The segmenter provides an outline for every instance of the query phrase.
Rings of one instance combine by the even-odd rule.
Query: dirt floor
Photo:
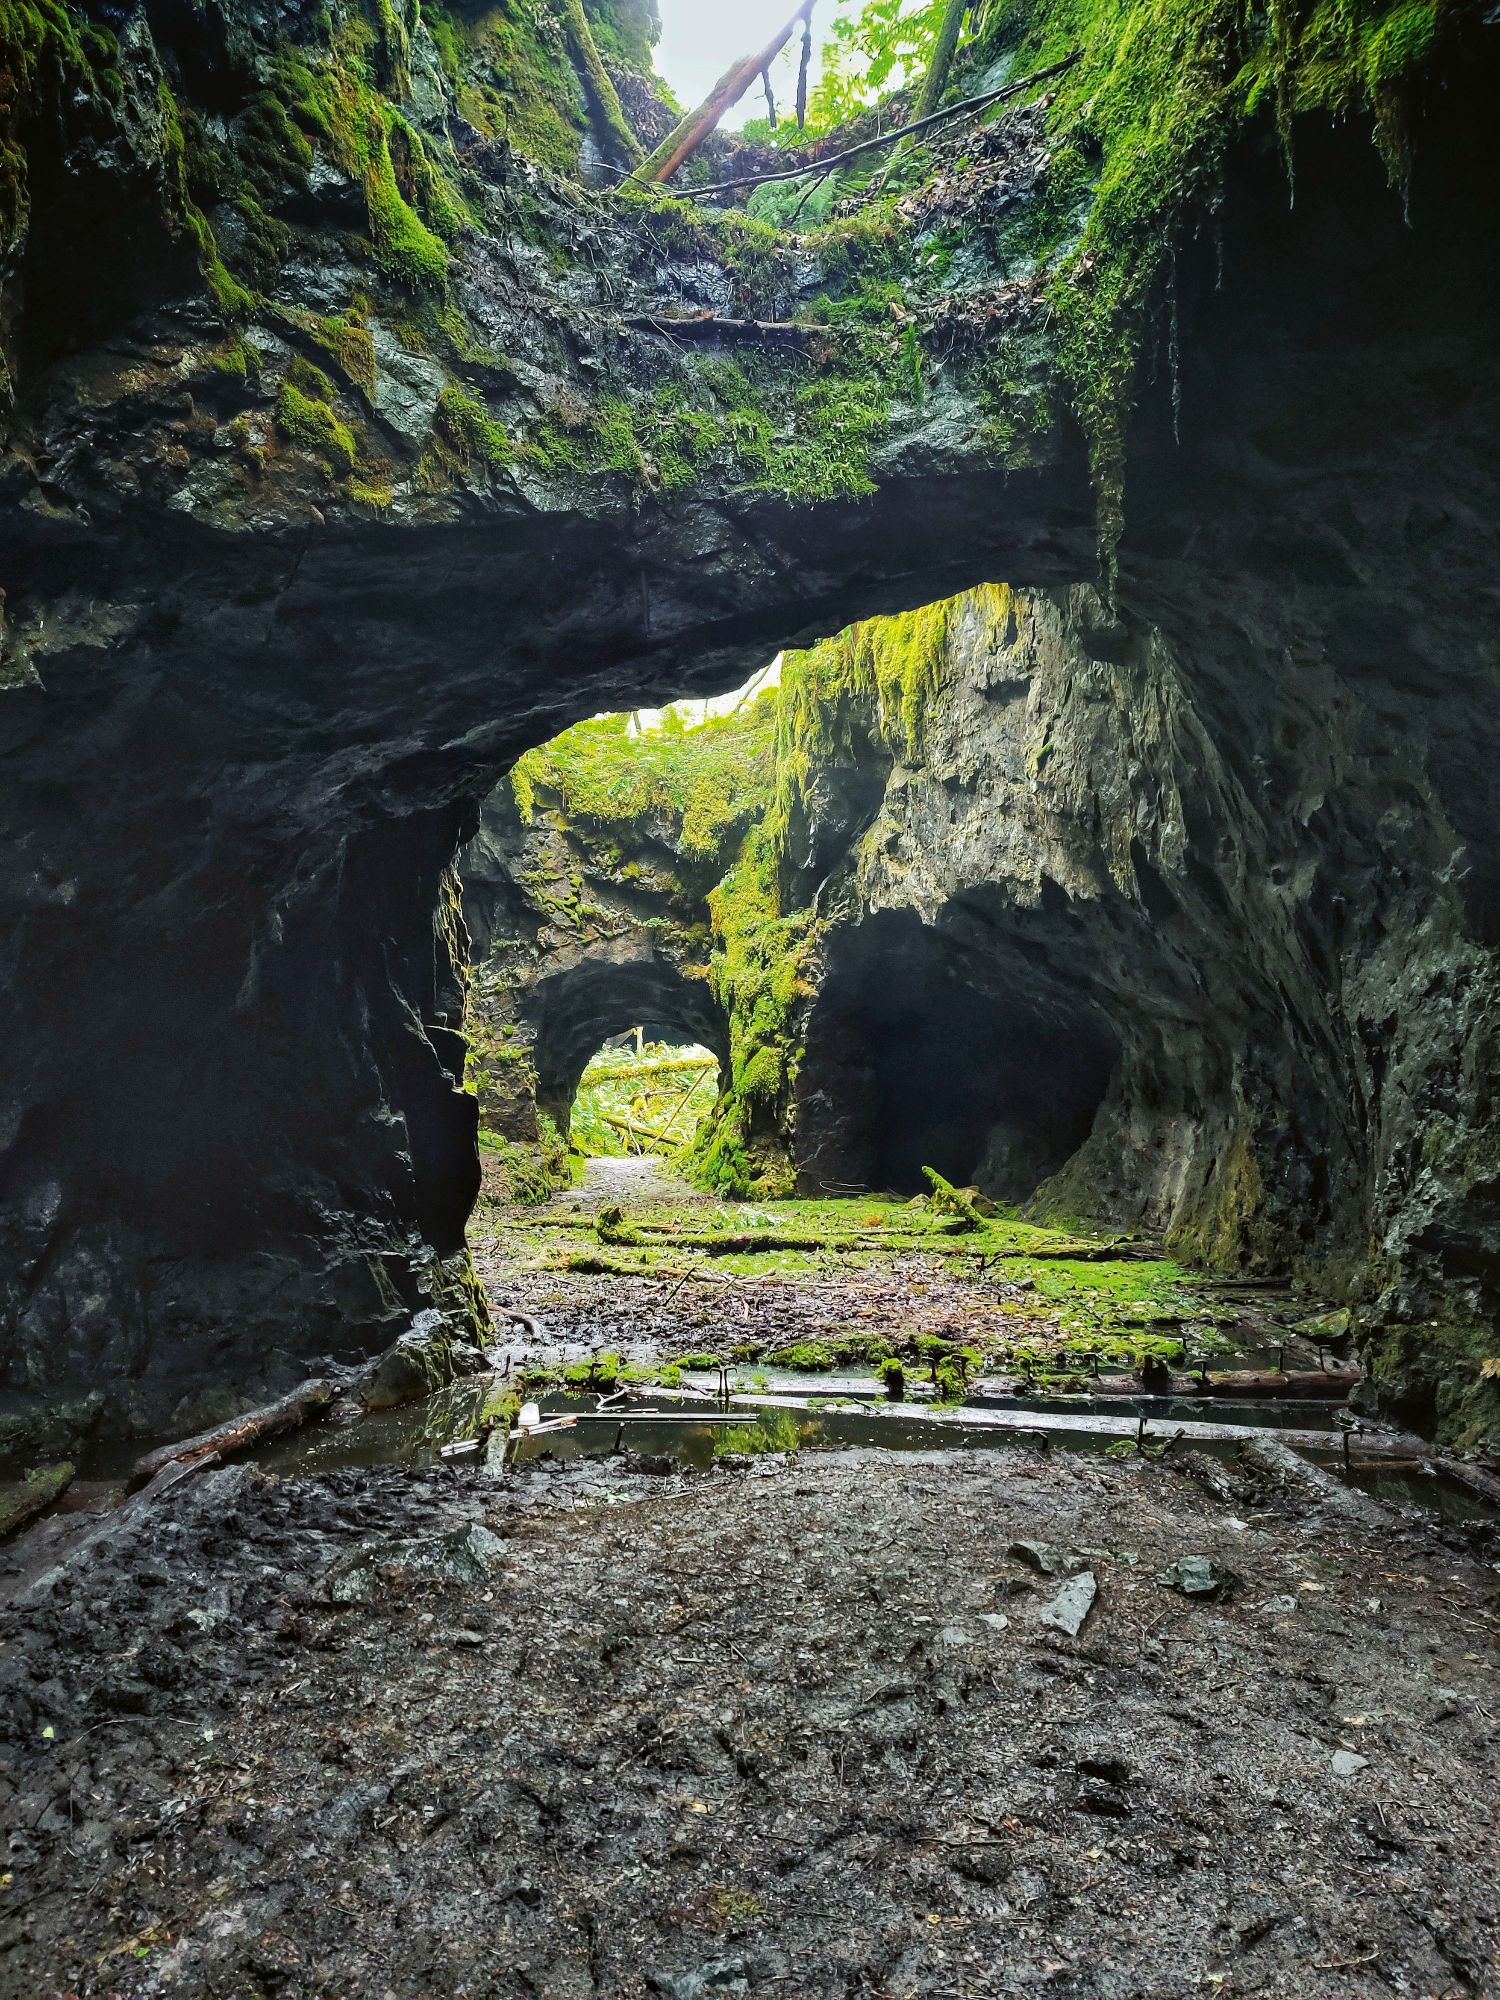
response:
[[[942,1232],[954,1219],[879,1196],[835,1201],[721,1202],[694,1190],[649,1159],[591,1159],[584,1182],[537,1208],[486,1199],[470,1228],[476,1266],[496,1307],[516,1307],[538,1322],[539,1340],[519,1342],[517,1350],[557,1361],[608,1350],[637,1363],[707,1352],[744,1362],[799,1345],[920,1357],[913,1376],[929,1373],[935,1341],[967,1352],[973,1369],[1029,1361],[1041,1371],[1086,1354],[1109,1367],[1128,1365],[1154,1336],[1200,1358],[1270,1357],[1284,1342],[1290,1366],[1317,1365],[1317,1352],[1292,1330],[1318,1310],[1317,1302],[1260,1286],[1239,1290],[1197,1281],[1143,1244],[1109,1256],[1107,1237],[1036,1227],[1002,1214],[978,1229]]]
[[[258,1463],[197,1468],[109,1512],[102,1485],[0,1550],[0,2000],[177,1995],[253,2000],[706,2000],[737,1995],[1184,2000],[1197,1995],[1500,1997],[1500,1716],[1496,1577],[1439,1523],[1392,1514],[1268,1447],[1256,1461],[1045,1454],[1033,1440],[994,1450],[773,1451],[729,1431],[704,1471],[634,1452],[481,1471],[474,1459],[401,1466],[372,1462],[425,1433],[424,1411],[281,1439]],[[871,1246],[914,1225],[892,1204],[849,1246],[854,1206],[781,1204],[774,1215],[708,1201],[624,1161],[543,1210],[482,1216],[475,1246],[496,1298],[542,1319],[530,1347],[555,1374],[610,1345],[643,1358],[638,1380],[693,1348],[751,1357],[800,1340],[863,1356],[1017,1355],[1166,1336],[1274,1343],[1308,1303],[1202,1291],[1149,1255],[1094,1264],[1002,1217],[979,1243]],[[764,1229],[811,1245],[720,1255],[709,1237]]]
[[[1193,1460],[1124,1464],[1015,1449],[987,1455],[837,1454],[652,1478],[610,1462],[486,1484],[477,1473],[375,1471],[282,1482],[247,1466],[208,1471],[119,1523],[109,1543],[28,1584],[4,1631],[5,1818],[11,1849],[0,1919],[0,1989],[5,1995],[578,1996],[818,1995],[1321,1996],[1500,1994],[1494,1578],[1422,1537]],[[1157,1579],[1183,1556],[1211,1556],[1236,1578],[1222,1599],[1187,1599]],[[1098,1594],[1076,1638],[1044,1619],[1083,1564]]]

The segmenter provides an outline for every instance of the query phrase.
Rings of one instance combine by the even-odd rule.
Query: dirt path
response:
[[[589,1158],[581,1184],[554,1197],[547,1207],[552,1214],[578,1206],[590,1214],[609,1205],[636,1206],[647,1202],[666,1204],[687,1211],[707,1204],[712,1198],[699,1192],[670,1171],[659,1158],[648,1157]]]
[[[492,1481],[471,1469],[207,1469],[77,1552],[45,1522],[8,1559],[18,1597],[0,1619],[0,1809],[10,1846],[0,1893],[0,2000],[262,2000],[708,2000],[734,1994],[805,2000],[1201,2000],[1204,1994],[1314,2000],[1500,2000],[1500,1746],[1495,1575],[1302,1468],[1284,1477],[1184,1454],[1161,1461],[1046,1456],[1020,1443],[994,1452],[856,1451],[720,1459],[696,1475],[644,1457],[532,1463]],[[553,1349],[735,1347],[900,1338],[908,1356],[987,1342],[1191,1319],[1194,1301],[1142,1264],[1017,1262],[1001,1223],[989,1259],[931,1248],[684,1256],[683,1241],[758,1224],[634,1161],[607,1163],[545,1210],[493,1217],[480,1247],[492,1285],[544,1312]],[[817,1235],[821,1213],[784,1204],[772,1232]],[[1183,1558],[1207,1560],[1215,1594],[1183,1596]],[[887,1207],[868,1227],[910,1230],[907,1212]],[[822,1217],[846,1241],[856,1203]]]
[[[538,1471],[507,1489],[433,1474],[374,1473],[284,1484],[245,1468],[211,1474],[88,1576],[64,1576],[5,1633],[6,1811],[12,1872],[0,1902],[0,1991],[14,2000],[106,1995],[397,1996],[397,2000],[576,2000],[592,1996],[1069,1996],[1071,2000],[1197,2000],[1206,1993],[1328,2000],[1500,1994],[1494,1580],[1406,1531],[1349,1522],[1251,1485],[1215,1496],[1186,1469],[1044,1458],[1019,1450],[958,1458],[845,1454],[687,1479]],[[1018,1540],[1057,1545],[1059,1565],[1087,1564],[1098,1598],[1076,1639],[1043,1620],[1064,1580],[1007,1551]],[[1222,1602],[1183,1599],[1157,1575],[1185,1554],[1215,1557],[1240,1580]]]
[[[825,1348],[846,1362],[899,1353],[917,1378],[933,1375],[943,1352],[961,1355],[965,1381],[989,1366],[1021,1372],[1132,1367],[1156,1338],[1197,1360],[1231,1354],[1248,1366],[1317,1366],[1317,1352],[1293,1331],[1318,1303],[1267,1290],[1235,1295],[1196,1281],[1144,1245],[1110,1256],[1110,1239],[1046,1229],[1003,1216],[970,1233],[944,1233],[954,1217],[876,1196],[831,1201],[729,1202],[701,1193],[651,1159],[589,1160],[584,1182],[539,1207],[485,1202],[469,1230],[476,1266],[495,1307],[523,1310],[540,1328],[531,1352],[562,1363],[606,1350],[645,1365],[706,1353],[746,1363],[787,1348]],[[712,1247],[724,1239],[747,1247],[733,1255]]]

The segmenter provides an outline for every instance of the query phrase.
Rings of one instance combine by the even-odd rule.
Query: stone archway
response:
[[[535,1079],[534,1104],[565,1134],[580,1077],[603,1043],[631,1028],[649,1023],[656,1038],[672,1037],[710,1049],[724,1071],[729,1057],[728,1023],[708,984],[686,977],[679,966],[638,938],[621,938],[582,953],[547,962],[545,969],[519,1000],[516,1018]],[[523,1128],[510,1136],[531,1137]]]
[[[1120,1050],[1097,994],[1026,950],[994,944],[976,949],[906,912],[885,911],[829,941],[828,968],[808,1020],[795,1128],[798,1181],[811,1193],[852,1186],[909,1194],[925,1191],[924,1166],[1006,1202],[1024,1202],[1082,1146],[1105,1097]]]
[[[462,946],[449,866],[487,791],[519,751],[598,709],[735,685],[779,647],[993,578],[1047,588],[1097,576],[1095,520],[1082,441],[1062,415],[1007,467],[962,355],[918,403],[893,403],[869,460],[868,491],[793,504],[721,477],[653,493],[606,469],[541,481],[460,467],[440,496],[413,481],[397,506],[336,502],[314,462],[287,455],[254,474],[232,432],[245,403],[262,425],[272,398],[214,366],[200,300],[166,296],[148,317],[34,381],[5,493],[0,916],[0,1338],[7,1389],[41,1395],[90,1384],[265,1377],[333,1345],[381,1343],[413,1307],[443,1297],[467,1306],[464,1223],[476,1186],[474,1103],[462,1092]],[[1145,394],[1130,441],[1115,603],[1121,622],[1148,620],[1180,647],[1184,672],[1224,683],[1227,750],[1254,739],[1236,720],[1286,675],[1346,677],[1420,765],[1407,824],[1449,828],[1455,848],[1411,855],[1393,821],[1386,865],[1424,870],[1476,949],[1493,948],[1499,757],[1493,631],[1498,230],[1471,192],[1495,185],[1489,71],[1476,60],[1420,129],[1410,227],[1363,130],[1313,128],[1300,145],[1296,209],[1267,124],[1226,165],[1222,250],[1185,244],[1176,274],[1181,371]],[[606,360],[644,397],[677,364],[665,335],[596,322],[512,284],[501,237],[471,231],[454,252],[452,282],[491,351],[522,358],[483,378],[529,413],[589,396]],[[1476,1166],[1458,1208],[1431,1192],[1434,1240],[1461,1214],[1465,1244],[1493,1242],[1493,1201]],[[1046,317],[1024,291],[1009,299],[1008,336],[1047,373]],[[1336,753],[1306,806],[1310,836],[1339,809]],[[666,258],[661,304],[681,307],[690,273]],[[266,329],[271,383],[291,362],[288,337]],[[1233,866],[1205,829],[1198,843],[1204,871]],[[1276,773],[1247,766],[1235,779],[1251,796]],[[1420,1193],[1421,1155],[1401,1168]]]

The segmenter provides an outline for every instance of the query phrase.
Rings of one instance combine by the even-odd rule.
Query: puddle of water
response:
[[[897,1451],[992,1450],[1014,1441],[1038,1449],[1039,1434],[964,1423],[960,1411],[944,1421],[828,1408],[766,1410],[764,1428],[753,1411],[734,1411],[737,1422],[725,1422],[716,1411],[667,1398],[632,1398],[628,1423],[598,1410],[597,1397],[555,1393],[539,1399],[543,1415],[573,1414],[585,1419],[576,1428],[545,1433],[518,1446],[518,1463],[549,1456],[558,1461],[610,1456],[620,1446],[632,1452],[675,1459],[687,1468],[706,1469],[718,1449],[732,1451],[795,1439],[800,1448],[881,1447]],[[438,1441],[426,1437],[426,1412],[415,1406],[376,1415],[349,1429],[316,1427],[268,1441],[253,1457],[261,1467],[285,1475],[311,1476],[339,1469],[439,1462]],[[1100,1452],[1117,1441],[1115,1437],[1063,1430],[1046,1432],[1044,1447],[1079,1453]],[[1232,1439],[1195,1441],[1192,1448],[1218,1456],[1233,1455]],[[808,1376],[796,1376],[792,1383],[797,1394],[818,1394]]]
[[[1391,1509],[1414,1508],[1451,1526],[1460,1527],[1477,1523],[1500,1526],[1500,1506],[1436,1470],[1367,1467],[1353,1469],[1347,1480]],[[1337,1472],[1339,1460],[1319,1453],[1316,1461]]]

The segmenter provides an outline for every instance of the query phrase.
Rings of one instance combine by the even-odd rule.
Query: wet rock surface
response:
[[[1214,1990],[1356,2000],[1380,1987],[1446,1997],[1498,1994],[1492,1580],[1388,1523],[1345,1523],[1239,1483],[1232,1515],[1182,1471],[1035,1458],[1016,1450],[961,1459],[860,1452],[689,1479],[539,1468],[506,1486],[396,1471],[281,1483],[249,1468],[200,1474],[109,1552],[5,1614],[5,1807],[12,1875],[0,1901],[0,1991],[28,1996],[178,1993],[615,1996],[686,1993],[1182,1996]],[[1039,1622],[1051,1585],[1004,1551],[1041,1538],[1090,1568],[1098,1600],[1077,1639]],[[1182,1601],[1154,1578],[1186,1554],[1233,1564],[1247,1584],[1228,1602]],[[340,1586],[364,1565],[379,1579],[367,1598]]]
[[[370,266],[358,185],[318,154],[296,194],[296,254],[270,259],[253,382],[204,301],[187,234],[140,197],[162,177],[160,64],[230,107],[256,95],[269,21],[230,4],[211,42],[167,7],[131,16],[131,90],[46,137],[79,184],[38,188],[27,257],[100,282],[76,326],[71,279],[28,295],[21,425],[6,471],[0,910],[6,1079],[0,1098],[0,1328],[6,1393],[32,1403],[73,1399],[105,1378],[126,1412],[225,1379],[254,1397],[286,1386],[330,1348],[379,1352],[419,1308],[473,1309],[462,1230],[478,1184],[472,1102],[462,1090],[460,946],[446,869],[515,753],[597,709],[738,684],[780,646],[990,578],[1056,589],[1099,575],[1082,440],[1059,419],[1008,467],[990,449],[961,340],[931,375],[926,406],[893,403],[863,492],[795,506],[721,472],[675,491],[615,474],[451,458],[432,492],[436,372],[395,352],[411,299]],[[1269,122],[1225,168],[1222,247],[1187,247],[1177,270],[1183,369],[1145,396],[1132,437],[1116,602],[1131,634],[1148,624],[1227,690],[1209,725],[1237,798],[1190,829],[1194,899],[1234,905],[1242,869],[1306,870],[1312,853],[1237,842],[1238,796],[1291,793],[1310,851],[1340,845],[1345,794],[1384,759],[1377,861],[1411,889],[1382,911],[1405,984],[1397,1013],[1456,1019],[1473,1006],[1494,932],[1493,473],[1495,244],[1489,77],[1476,60],[1420,128],[1409,225],[1363,129],[1301,138],[1295,210]],[[473,146],[475,220],[444,253],[465,340],[441,355],[451,386],[519,440],[588,406],[601,382],[628,408],[688,379],[672,343],[625,318],[733,299],[735,275],[694,246],[674,257],[492,142]],[[1329,1171],[1399,1184],[1377,1215],[1384,1257],[1474,1285],[1496,1257],[1492,1140],[1463,1116],[1426,1157],[1415,1117],[1391,1117],[1391,1148],[1366,1146],[1388,1113],[1370,1089],[1340,1102]],[[1366,958],[1369,989],[1334,1018],[1290,1000],[1298,1031],[1266,1064],[1186,1061],[1205,1125],[1231,1125],[1242,1104],[1291,1133],[1302,1107],[1282,1080],[1322,1061],[1320,1035],[1356,1045],[1340,1076],[1376,1069],[1423,1109],[1443,1097],[1444,1051],[1384,1052],[1383,965]],[[278,399],[296,363],[336,366],[299,318],[369,293],[374,390],[341,372],[322,422],[368,429],[388,481],[358,497],[276,433]],[[1048,363],[1037,289],[977,271],[965,246],[966,288],[993,308],[1034,386]],[[452,149],[437,55],[423,32],[387,78],[440,158]],[[1420,1270],[1393,1336],[1392,1365],[1421,1405],[1436,1402]],[[1316,720],[1353,692],[1386,734],[1316,754]],[[1041,123],[1021,114],[1007,184],[1027,203],[1045,166]],[[1326,1189],[1294,1142],[1287,1178],[1310,1214],[1360,1206],[1344,1185]],[[1268,733],[1306,732],[1313,750],[1257,763]],[[1158,1010],[1169,1028],[1192,973],[1176,966]],[[97,119],[131,171],[101,172]],[[776,304],[803,309],[822,280],[810,271]],[[1365,909],[1366,876],[1319,885]],[[1267,716],[1269,682],[1308,691]],[[1337,925],[1312,911],[1314,958]],[[1268,916],[1294,927],[1295,895]]]

